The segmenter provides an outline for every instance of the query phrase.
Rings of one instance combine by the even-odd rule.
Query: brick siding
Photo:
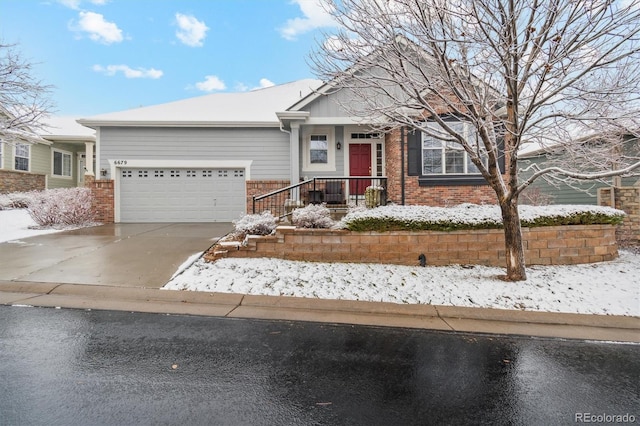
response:
[[[251,214],[253,209],[253,196],[263,195],[276,190],[290,186],[290,180],[252,180],[250,181],[246,181],[246,210],[247,214]]]
[[[497,204],[496,194],[489,185],[427,186],[419,186],[418,176],[409,176],[407,166],[408,162],[407,155],[407,147],[405,143],[404,159],[405,169],[404,173],[405,185],[405,205],[451,206],[463,203],[486,204]],[[385,152],[386,174],[388,178],[388,189],[387,200],[401,205],[402,197],[402,190],[401,183],[402,179],[401,160],[401,135],[400,130],[396,130],[386,135],[385,144]]]
[[[444,232],[427,231],[419,232],[402,231],[388,232],[354,232],[342,230],[298,229],[291,227],[278,227],[274,236],[249,236],[247,246],[218,246],[208,252],[205,258],[212,261],[220,257],[242,257],[247,258],[270,257],[292,260],[327,262],[346,262],[383,263],[415,266],[419,264],[418,257],[424,253],[428,265],[475,264],[493,266],[505,266],[504,231],[500,229]],[[577,264],[613,260],[618,254],[614,225],[577,225],[569,226],[523,228],[526,261],[528,265]]]
[[[43,174],[32,173],[21,171],[0,170],[0,193],[4,193],[36,191],[40,191],[46,189],[46,176]]]

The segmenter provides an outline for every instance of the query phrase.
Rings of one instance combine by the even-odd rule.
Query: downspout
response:
[[[405,128],[404,125],[401,129],[401,153],[400,151],[401,157],[401,205],[405,205],[405,158],[404,154],[405,150]]]

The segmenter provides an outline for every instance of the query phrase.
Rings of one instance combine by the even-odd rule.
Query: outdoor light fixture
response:
[[[100,172],[101,176],[106,176],[107,174],[107,170],[103,168]]]
[[[336,146],[337,150],[340,150],[342,146],[340,142],[338,141]]]

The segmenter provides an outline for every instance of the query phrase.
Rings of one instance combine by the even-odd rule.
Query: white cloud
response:
[[[265,88],[270,87],[275,85],[276,84],[266,78],[262,78],[259,82],[259,87],[256,88]]]
[[[80,4],[81,4],[83,0],[58,0],[58,4],[59,3],[64,6],[74,10],[79,10],[80,8]],[[90,0],[90,4],[91,3],[95,5],[102,6],[108,3],[111,0]]]
[[[317,0],[291,0],[300,7],[303,17],[296,18],[287,20],[285,26],[279,29],[282,37],[288,40],[295,40],[298,35],[311,31],[318,28],[336,26],[335,22],[331,16],[324,10]]]
[[[62,5],[71,9],[78,10],[81,2],[81,0],[58,0],[58,3],[62,4]]]
[[[204,81],[196,83],[195,86],[199,91],[209,92],[227,89],[225,83],[216,76],[212,75],[206,76]]]
[[[72,27],[73,30],[88,33],[90,39],[105,44],[109,44],[123,41],[122,29],[121,31],[115,23],[106,21],[103,15],[92,12],[81,11],[79,14],[79,19],[78,24]]]
[[[275,83],[266,78],[263,78],[259,80],[259,85],[254,87],[251,87],[242,82],[236,83],[235,87],[235,91],[239,92],[243,92],[256,90],[273,86],[275,85]]]
[[[163,71],[154,69],[155,68],[148,69],[140,68],[134,69],[126,65],[109,65],[105,67],[98,65],[94,65],[93,68],[94,71],[102,73],[108,76],[113,76],[120,72],[127,78],[144,78],[157,79],[163,76]]]
[[[176,32],[176,36],[183,44],[193,47],[198,47],[203,46],[203,41],[206,36],[206,33],[209,29],[203,21],[199,21],[193,16],[176,13],[176,22],[179,28]]]

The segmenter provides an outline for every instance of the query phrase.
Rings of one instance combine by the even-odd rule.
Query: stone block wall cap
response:
[[[241,244],[241,242],[235,241],[223,241],[225,242],[221,242],[218,244],[222,247],[239,247]]]

